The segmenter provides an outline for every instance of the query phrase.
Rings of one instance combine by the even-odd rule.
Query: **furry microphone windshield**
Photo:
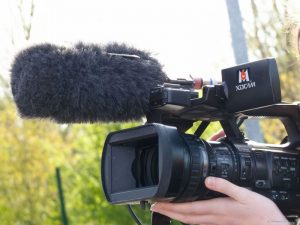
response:
[[[149,99],[150,89],[164,82],[168,79],[157,60],[151,57],[149,53],[121,44],[114,43],[102,47],[98,45],[81,43],[69,48],[56,46],[51,44],[42,44],[31,47],[22,51],[16,56],[11,69],[11,84],[13,96],[19,112],[22,117],[29,118],[49,118],[61,123],[75,123],[105,121],[120,121],[139,120],[146,114],[149,109]]]

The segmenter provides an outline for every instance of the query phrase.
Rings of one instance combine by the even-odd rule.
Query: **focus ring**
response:
[[[190,177],[182,193],[180,193],[177,199],[179,201],[193,201],[198,199],[200,197],[196,194],[198,193],[200,188],[203,183],[205,174],[202,172],[205,172],[205,168],[203,168],[205,165],[205,159],[203,159],[203,155],[206,155],[206,159],[207,158],[207,154],[205,149],[205,145],[197,137],[190,135],[186,135],[186,133],[183,137],[183,138],[188,146],[189,151],[190,155]]]

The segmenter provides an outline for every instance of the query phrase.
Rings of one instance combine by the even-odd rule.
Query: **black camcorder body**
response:
[[[284,214],[300,214],[300,183],[299,179],[300,151],[300,106],[296,103],[289,104],[281,102],[279,75],[277,70],[276,61],[270,58],[222,70],[222,83],[214,85],[207,85],[202,88],[202,97],[199,97],[199,92],[194,89],[194,81],[178,80],[153,88],[150,95],[150,102],[151,110],[147,115],[147,121],[145,125],[115,132],[109,134],[104,145],[102,160],[102,183],[107,200],[113,204],[132,204],[144,201],[156,201],[185,202],[212,198],[222,196],[205,188],[204,181],[207,176],[214,176],[226,179],[240,186],[246,187],[267,197],[274,201]],[[246,138],[239,127],[244,120],[253,117],[268,117],[280,119],[285,127],[288,135],[280,145],[257,143]],[[216,141],[206,141],[200,138],[211,121],[219,121],[227,136]],[[186,132],[196,121],[202,121],[193,135]]]

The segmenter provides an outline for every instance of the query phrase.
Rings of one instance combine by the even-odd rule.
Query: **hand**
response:
[[[225,132],[223,130],[219,130],[219,131],[212,135],[209,139],[211,141],[216,141],[220,138],[225,136]]]
[[[274,203],[269,199],[261,195],[242,187],[240,187],[222,178],[208,177],[205,181],[206,187],[210,189],[227,195],[229,197],[222,197],[209,200],[205,200],[185,203],[156,203],[151,206],[151,210],[167,216],[173,219],[189,224],[194,224],[227,225],[288,225],[289,223]]]

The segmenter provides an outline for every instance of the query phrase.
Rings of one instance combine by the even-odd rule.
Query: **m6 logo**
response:
[[[241,69],[238,71],[238,75],[239,81],[238,80],[239,85],[236,85],[236,91],[239,91],[255,87],[255,82],[250,81],[249,76],[249,72],[247,68],[243,68],[245,69]]]

